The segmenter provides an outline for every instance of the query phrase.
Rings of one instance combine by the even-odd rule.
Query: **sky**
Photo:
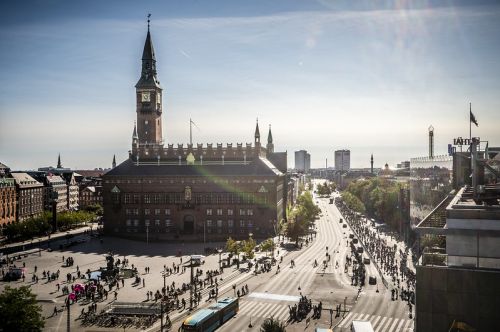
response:
[[[147,30],[146,15],[151,12],[151,33],[156,53],[158,77],[164,90],[163,130],[165,142],[177,144],[189,142],[189,118],[198,125],[193,132],[193,143],[252,143],[256,118],[265,137],[271,123],[276,151],[288,151],[289,167],[294,167],[294,150],[304,149],[310,151],[312,167],[333,166],[334,150],[351,149],[351,167],[368,167],[372,152],[376,168],[427,155],[427,127],[435,127],[435,154],[445,154],[454,137],[469,135],[469,102],[479,123],[472,133],[494,146],[500,146],[500,1],[353,1],[305,0],[119,1],[115,0],[99,1],[28,0],[0,2],[0,161],[16,170],[55,165],[60,152],[63,166],[77,169],[110,168],[113,155],[121,162],[127,158],[135,118],[135,84],[140,77],[142,51]]]

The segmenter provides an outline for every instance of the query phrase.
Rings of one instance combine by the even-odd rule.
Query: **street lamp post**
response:
[[[166,280],[167,274],[166,270],[165,270],[161,272],[161,274],[163,278],[164,284],[163,288],[166,289]]]
[[[146,221],[146,236],[147,244],[149,244],[149,221]]]

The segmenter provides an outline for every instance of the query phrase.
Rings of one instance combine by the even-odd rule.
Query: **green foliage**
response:
[[[65,211],[57,214],[57,222],[59,227],[66,228],[71,228],[88,222],[92,222],[96,217],[96,213],[85,211]]]
[[[254,251],[253,251],[256,245],[256,241],[251,237],[247,240],[240,241],[240,247],[242,252],[250,259],[254,257]]]
[[[343,200],[349,208],[353,210],[362,213],[366,212],[365,211],[365,207],[362,201],[357,197],[349,192],[344,191],[342,194],[342,198]]]
[[[272,317],[265,319],[260,328],[260,332],[286,332],[286,328],[284,323],[279,320],[274,318],[275,317]]]
[[[42,307],[37,305],[36,297],[27,286],[22,286],[19,288],[11,288],[9,285],[4,290],[0,295],[0,315],[1,329],[5,331],[41,331],[44,326],[44,321],[42,315]]]
[[[21,222],[16,222],[6,226],[3,232],[10,241],[20,241],[32,238],[38,236],[46,235],[51,229],[52,212],[45,211],[41,216],[30,218]],[[85,211],[65,211],[57,214],[57,219],[58,227],[65,229],[68,228],[75,227],[82,224],[93,221],[96,217],[96,213]]]
[[[226,251],[236,255],[238,255],[240,251],[240,248],[237,242],[233,238],[229,237],[226,242]]]
[[[307,234],[309,228],[321,211],[314,203],[310,192],[304,192],[297,200],[297,204],[288,217],[288,222],[285,226],[285,235],[290,238],[295,240],[296,243],[298,243],[298,238]]]
[[[334,182],[330,182],[326,181],[322,184],[320,182],[317,186],[317,194],[321,196],[330,196],[336,189],[336,185]]]
[[[262,242],[260,245],[262,251],[272,251],[274,249],[275,245],[275,244],[272,238],[269,238]]]
[[[103,216],[103,207],[99,204],[92,204],[94,205],[89,205],[85,207],[85,211],[93,213],[98,216]]]
[[[381,178],[373,178],[366,180],[360,180],[351,182],[342,196],[347,205],[358,212],[365,212],[369,215],[377,218],[393,226],[396,226],[400,217],[399,206],[399,192],[401,188],[401,184]],[[356,197],[360,201],[356,203]]]
[[[16,222],[6,226],[3,232],[6,237],[11,241],[22,240],[28,239],[38,235],[44,235],[49,232],[51,228],[50,224],[51,216],[50,212],[45,211],[41,216],[30,218],[21,222]]]

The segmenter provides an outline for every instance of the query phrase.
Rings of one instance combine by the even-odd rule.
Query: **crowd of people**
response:
[[[415,273],[410,267],[408,260],[410,253],[406,246],[404,251],[399,248],[396,243],[391,244],[388,237],[373,224],[370,220],[359,214],[349,209],[340,198],[337,198],[335,203],[352,228],[381,271],[392,279],[391,300],[397,300],[399,296],[402,301],[407,301],[409,309],[411,315],[412,306],[415,302],[415,287],[416,277]]]

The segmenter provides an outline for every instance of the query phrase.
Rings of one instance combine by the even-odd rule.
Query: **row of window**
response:
[[[253,209],[239,209],[239,215],[242,216],[246,215],[251,216],[253,216]],[[223,215],[223,209],[221,208],[217,208],[219,209],[215,209],[216,213],[216,215],[221,216]],[[206,215],[210,216],[213,215],[213,210],[212,208],[208,208],[207,210],[206,208]],[[234,215],[234,210],[232,209],[227,209],[227,215],[230,216]]]
[[[197,204],[253,204],[257,203],[264,204],[268,204],[268,199],[267,194],[263,193],[194,193],[191,200]],[[123,195],[123,204],[138,204],[142,203],[147,204],[180,204],[185,202],[185,196],[181,193],[169,193],[147,194],[142,195],[138,194],[131,194],[127,193]]]
[[[144,220],[144,223],[142,223],[137,219],[131,220],[133,219],[126,219],[126,226],[131,227],[147,226],[166,227],[173,227],[172,219],[160,220],[158,219],[150,221],[151,220]],[[235,224],[234,220],[228,220],[225,222],[222,220],[211,220],[207,219],[205,222],[205,226],[209,228],[223,228],[221,227],[234,228]],[[240,228],[253,228],[254,225],[252,220],[239,220],[239,224],[238,224]]]
[[[122,180],[116,179],[118,180],[105,180],[104,183],[127,184],[133,184],[150,183],[148,184],[156,183],[165,184],[169,183],[172,184],[176,183],[187,184],[194,184],[199,183],[197,184],[216,183],[214,184],[220,183],[224,184],[235,183],[239,184],[248,183],[272,183],[276,182],[272,179],[252,179],[246,180],[236,179],[232,180],[226,179],[220,179],[212,181],[208,181],[205,179],[172,179],[151,179],[147,180],[133,179]]]
[[[152,209],[147,208],[143,209],[144,215],[152,215],[150,214],[159,215],[171,215],[171,209],[167,208],[168,209],[162,209],[158,208]],[[125,215],[140,215],[140,209],[138,208],[125,208]],[[239,216],[253,216],[253,209],[239,209]],[[224,215],[224,211],[221,207],[217,209],[215,209],[216,215],[220,216]],[[210,208],[206,210],[206,215],[209,216],[213,215],[214,209]],[[227,209],[227,215],[230,216],[234,215],[234,209]]]

